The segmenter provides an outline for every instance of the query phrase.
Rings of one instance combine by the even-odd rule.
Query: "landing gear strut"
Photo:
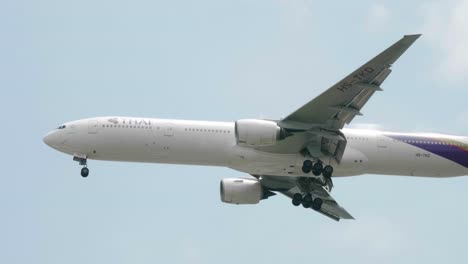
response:
[[[325,184],[327,187],[329,191],[331,191],[333,187],[333,182],[331,178],[333,173],[333,167],[329,165],[328,165],[323,168],[323,170],[322,175],[324,176]]]
[[[84,167],[81,170],[81,176],[85,178],[86,177],[89,175],[89,169],[87,167],[87,158],[85,157],[78,157],[76,156],[72,158],[74,159],[72,160],[77,161],[80,163],[78,164]]]

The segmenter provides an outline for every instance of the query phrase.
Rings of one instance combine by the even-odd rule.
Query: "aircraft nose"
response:
[[[43,138],[43,142],[47,145],[51,147],[59,145],[59,139],[58,135],[54,132],[50,132]]]
[[[43,139],[43,141],[46,145],[51,146],[52,144],[52,138],[51,133],[48,133]]]

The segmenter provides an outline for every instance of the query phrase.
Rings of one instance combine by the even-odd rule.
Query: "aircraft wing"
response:
[[[375,57],[315,98],[279,122],[280,127],[292,129],[308,129],[316,127],[331,130],[337,130],[350,123],[356,115],[361,115],[361,109],[374,93],[381,90],[380,86],[391,72],[391,66],[421,35],[405,35],[404,37]]]
[[[320,183],[311,178],[306,179],[299,177],[264,176],[260,178],[263,187],[270,191],[282,193],[284,195],[292,199],[292,196],[296,193],[300,193],[306,185],[307,190],[312,196],[314,198],[320,198],[324,201],[321,208],[318,212],[334,220],[338,221],[341,219],[354,219],[346,210],[337,203],[327,190],[322,187]],[[301,183],[302,180],[308,181],[307,184]]]
[[[351,122],[356,115],[361,115],[361,109],[376,91],[382,90],[380,86],[390,74],[392,65],[421,35],[406,35],[401,39],[321,94],[282,120],[278,121],[278,125],[294,135],[271,147],[263,147],[264,151],[279,153],[294,153],[301,152],[322,159],[331,158],[340,163],[346,147],[347,141],[340,129]]]
[[[380,86],[390,74],[392,65],[421,35],[407,35],[321,94],[285,118],[277,122],[288,134],[285,139],[272,146],[256,147],[261,151],[286,154],[300,153],[307,157],[312,157],[329,162],[328,158],[333,159],[339,164],[346,148],[347,142],[345,135],[340,131],[345,125],[350,123],[356,115],[361,115],[361,110],[374,93],[382,90]],[[333,186],[331,180],[327,183],[322,183],[320,178],[315,177],[285,177],[262,175],[258,177],[265,189],[271,192],[278,192],[292,198],[295,193],[310,193],[313,198],[319,198],[324,201],[319,212],[335,220],[354,218],[332,198],[329,192]]]

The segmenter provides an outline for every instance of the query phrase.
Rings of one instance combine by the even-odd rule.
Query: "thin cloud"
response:
[[[461,112],[458,116],[456,120],[456,121],[460,127],[464,128],[468,128],[468,111],[464,111],[466,112]]]
[[[406,235],[408,233],[405,226],[390,220],[377,216],[368,215],[357,221],[343,222],[340,228],[329,230],[319,232],[319,237],[323,243],[332,247],[343,249],[366,258],[379,262],[397,254],[404,253],[407,249],[411,238]]]
[[[426,3],[421,6],[421,12],[424,18],[422,29],[434,48],[440,53],[439,62],[434,70],[438,73],[434,76],[439,76],[445,81],[468,81],[468,48],[468,15],[468,0],[458,0],[460,1],[449,2],[444,5],[437,3]]]
[[[285,18],[290,22],[296,27],[302,27],[308,24],[307,23],[312,16],[311,1],[307,0],[279,0],[279,2],[283,8]]]
[[[446,54],[442,66],[443,71],[447,74],[458,79],[466,79],[466,74],[468,74],[468,49],[467,51],[468,43],[468,0],[463,0],[456,4],[450,13],[445,36],[443,40],[443,48]]]
[[[373,4],[369,10],[369,14],[366,20],[366,26],[369,31],[373,32],[378,31],[383,29],[385,25],[389,20],[391,13],[389,9],[385,5],[381,4]]]

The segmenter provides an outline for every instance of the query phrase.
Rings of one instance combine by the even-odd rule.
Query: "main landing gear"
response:
[[[81,175],[84,179],[85,178],[89,175],[89,169],[87,167],[87,161],[86,157],[79,157],[75,156],[73,159],[74,161],[78,161],[80,166],[84,166],[83,167],[81,170]]]
[[[311,194],[307,194],[303,195],[300,193],[295,193],[292,199],[292,203],[294,206],[298,206],[302,204],[303,208],[311,208],[317,211],[319,211],[320,210],[323,203],[323,201],[321,198],[317,198],[313,199]]]
[[[333,172],[333,167],[329,165],[324,166],[322,162],[319,159],[318,161],[314,163],[310,160],[306,160],[303,162],[302,171],[306,174],[312,172],[313,175],[318,176],[322,175],[324,179],[324,181],[323,185],[328,187],[328,189],[330,192],[333,186],[333,183],[331,179]]]

